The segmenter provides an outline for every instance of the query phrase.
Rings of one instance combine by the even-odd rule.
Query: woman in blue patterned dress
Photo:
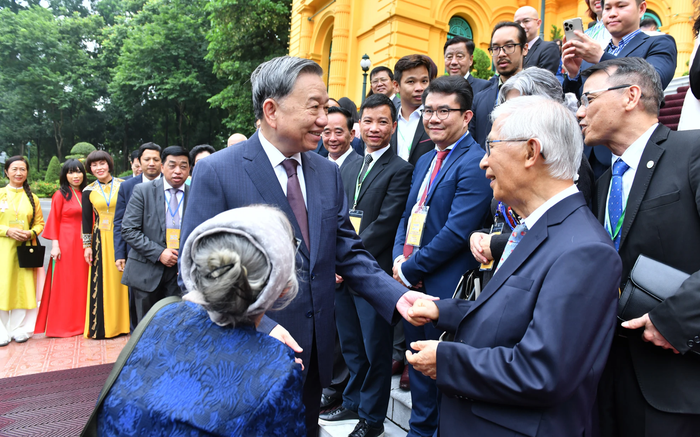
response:
[[[195,229],[185,243],[180,259],[181,275],[189,291],[182,302],[166,306],[157,313],[144,332],[107,396],[98,415],[98,434],[102,436],[186,435],[245,436],[288,436],[305,435],[301,365],[295,362],[292,350],[274,338],[256,331],[256,326],[266,311],[281,308],[297,294],[293,230],[284,213],[268,206],[255,206],[227,211],[207,221]]]

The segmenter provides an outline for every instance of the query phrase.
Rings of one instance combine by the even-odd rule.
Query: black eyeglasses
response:
[[[486,152],[487,156],[491,156],[491,150],[492,146],[490,146],[494,143],[498,143],[503,142],[505,143],[510,142],[526,142],[530,140],[531,139],[502,139],[498,140],[486,140],[485,142],[486,148]]]
[[[489,53],[492,55],[498,55],[499,52],[502,51],[506,54],[510,54],[514,53],[515,49],[515,47],[522,46],[521,44],[515,44],[509,43],[511,44],[506,44],[502,46],[493,46],[488,48]]]
[[[583,93],[580,99],[580,106],[588,107],[588,106],[592,100],[588,96],[596,92],[599,95],[607,91],[627,88],[635,85],[631,84],[623,84],[625,85],[620,85],[612,87],[605,89],[594,90]],[[598,96],[593,97],[597,98]]]
[[[430,109],[424,109],[423,114],[425,120],[429,120],[432,118],[433,114],[437,114],[438,119],[443,120],[448,118],[451,111],[456,111],[463,112],[461,108],[455,108],[457,109],[449,108],[440,108],[436,110]]]

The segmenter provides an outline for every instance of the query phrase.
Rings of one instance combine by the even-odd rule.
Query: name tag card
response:
[[[12,228],[22,230],[24,230],[24,220],[18,219],[20,220],[10,220],[9,223],[9,227]]]
[[[503,223],[500,223],[492,225],[490,234],[492,236],[501,234],[503,229]],[[486,263],[482,263],[480,267],[480,271],[489,271],[493,269],[495,259],[493,259],[490,262]]]
[[[176,229],[168,228],[166,231],[166,247],[169,249],[179,249],[180,229]]]
[[[424,228],[429,208],[428,206],[415,205],[410,216],[407,231],[406,245],[407,244],[417,247],[420,247]]]
[[[349,213],[349,217],[352,225],[356,233],[359,235],[360,230],[361,226],[361,222],[363,217],[363,211],[359,210],[350,210]]]
[[[99,229],[103,231],[112,231],[113,222],[114,218],[114,213],[100,213],[99,218]]]

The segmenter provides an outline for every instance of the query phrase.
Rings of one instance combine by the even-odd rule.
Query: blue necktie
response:
[[[616,250],[619,250],[620,237],[621,233],[621,224],[619,223],[624,211],[623,206],[623,199],[622,176],[630,167],[619,157],[613,165],[611,185],[608,203],[609,225],[608,231],[614,243]]]
[[[527,233],[528,229],[524,222],[517,226],[513,231],[510,236],[499,263],[496,269],[496,273],[512,253],[517,245]]]

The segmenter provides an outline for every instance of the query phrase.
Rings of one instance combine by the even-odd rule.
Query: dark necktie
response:
[[[616,250],[619,250],[620,237],[622,224],[624,218],[623,199],[622,176],[630,167],[619,157],[613,165],[610,193],[608,201],[609,228],[608,231],[614,243]]]
[[[449,154],[450,150],[445,150],[441,151],[438,151],[436,161],[431,174],[429,183],[428,183],[423,192],[419,203],[421,206],[425,204],[428,192],[430,189],[435,178],[439,172],[443,162],[447,155]],[[403,256],[407,259],[413,254],[414,246],[405,243],[403,250]]]
[[[370,154],[369,154],[365,156],[363,166],[359,174],[359,182],[361,183],[363,182],[365,177],[366,177],[366,173],[373,159],[372,155]]]
[[[310,248],[309,239],[307,212],[299,181],[297,173],[297,168],[298,162],[293,159],[285,159],[282,163],[286,171],[288,177],[287,186],[287,198],[301,230],[302,235],[308,249]]]

